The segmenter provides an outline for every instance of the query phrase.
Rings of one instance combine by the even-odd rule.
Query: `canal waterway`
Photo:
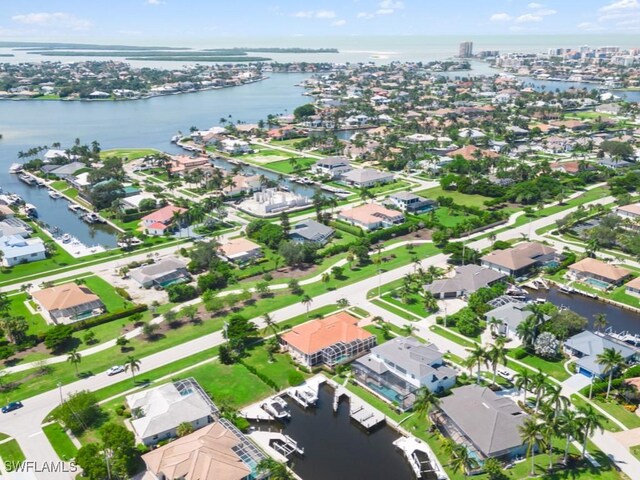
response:
[[[333,389],[323,384],[320,389],[317,407],[305,410],[293,402],[288,402],[291,413],[291,420],[283,427],[283,432],[293,438],[304,448],[305,453],[303,458],[292,457],[294,471],[305,480],[341,480],[362,479],[381,480],[385,479],[402,480],[414,480],[415,477],[403,454],[391,444],[400,436],[386,424],[371,433],[366,433],[353,423],[349,416],[349,404],[345,401],[341,402],[336,413],[332,410],[333,396]]]
[[[564,294],[554,287],[547,291],[541,290],[532,292],[532,296],[538,298],[543,298],[557,306],[564,306],[578,314],[583,316],[588,319],[590,329],[593,329],[594,315],[602,313],[606,315],[608,325],[616,332],[620,333],[624,331],[634,334],[640,334],[640,314],[579,294]]]
[[[234,123],[238,120],[249,123],[254,123],[270,114],[288,113],[306,101],[304,90],[297,85],[309,76],[305,74],[273,74],[263,81],[237,87],[179,95],[157,97],[144,100],[115,102],[110,101],[72,102],[37,100],[21,101],[5,101],[0,103],[0,182],[4,192],[16,193],[37,207],[42,222],[57,227],[88,245],[114,246],[116,241],[115,231],[109,227],[86,224],[67,208],[67,201],[50,199],[46,190],[26,185],[8,172],[10,165],[18,161],[17,154],[32,147],[60,142],[64,147],[70,146],[77,137],[85,144],[97,139],[103,149],[152,147],[171,153],[182,153],[181,149],[169,142],[178,130],[188,132],[191,125],[203,129],[219,124],[220,117]],[[291,187],[302,194],[310,193],[308,188],[295,184]],[[278,175],[267,171],[264,176],[276,179]]]

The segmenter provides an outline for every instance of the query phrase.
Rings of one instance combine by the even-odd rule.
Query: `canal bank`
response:
[[[588,322],[588,328],[593,330],[594,316],[597,314],[605,314],[609,326],[616,333],[626,332],[640,335],[640,314],[634,312],[599,300],[582,295],[578,293],[566,294],[553,286],[548,290],[539,290],[531,293],[535,298],[542,298],[559,307],[563,306],[586,318]]]

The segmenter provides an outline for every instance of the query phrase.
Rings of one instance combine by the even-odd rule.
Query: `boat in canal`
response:
[[[62,235],[61,239],[62,243],[70,243],[72,239],[71,235],[70,235],[67,233],[66,233]]]
[[[82,210],[82,208],[81,206],[74,203],[70,203],[68,206],[68,209],[75,213]]]
[[[576,289],[572,287],[565,285],[561,285],[558,289],[560,292],[569,295],[575,293],[576,293]]]
[[[26,203],[24,207],[25,214],[30,217],[33,218],[37,218],[38,214],[36,206],[32,204],[28,203]]]
[[[94,212],[89,212],[81,216],[84,221],[90,224],[101,223],[106,223],[106,220],[104,219]]]
[[[17,174],[23,171],[23,165],[19,163],[14,163],[10,166],[9,171],[9,173],[13,174]]]
[[[269,399],[264,403],[261,406],[265,411],[275,418],[279,420],[284,420],[290,418],[291,414],[288,410],[288,406],[286,402],[279,396],[274,397]]]
[[[35,181],[35,178],[27,174],[23,173],[18,176],[18,177],[20,180],[29,185],[33,185]]]
[[[54,199],[58,199],[62,198],[62,194],[54,190],[49,190],[48,194],[49,196],[50,197]]]

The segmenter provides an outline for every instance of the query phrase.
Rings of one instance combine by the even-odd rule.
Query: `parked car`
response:
[[[22,402],[18,401],[14,402],[11,402],[8,404],[2,407],[2,413],[8,413],[15,410],[22,408],[23,406]]]
[[[115,374],[123,373],[125,370],[123,366],[119,365],[115,366],[113,366],[109,368],[106,372],[108,376],[117,375]]]
[[[499,369],[498,371],[497,369],[497,374],[502,377],[510,381],[512,380],[513,376],[513,375],[506,370],[504,369]]]

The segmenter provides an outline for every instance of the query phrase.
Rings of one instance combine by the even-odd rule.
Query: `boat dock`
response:
[[[375,427],[384,421],[385,421],[385,415],[361,400],[357,396],[353,395],[345,388],[336,384],[335,387],[333,406],[334,411],[337,411],[341,397],[346,396],[349,401],[350,417],[360,424],[364,428],[369,430]]]
[[[240,410],[239,415],[248,420],[261,421],[272,421],[276,419],[268,413],[262,408],[260,403],[257,403],[244,408]]]
[[[299,405],[305,409],[315,405],[317,403],[319,390],[320,385],[326,381],[326,380],[322,375],[316,375],[302,384],[296,387],[292,387],[283,392]]]
[[[449,478],[431,448],[425,443],[414,437],[401,437],[392,443],[399,449],[400,449],[409,463],[417,478],[421,478],[424,473],[433,473],[437,476],[438,480],[448,480]]]

